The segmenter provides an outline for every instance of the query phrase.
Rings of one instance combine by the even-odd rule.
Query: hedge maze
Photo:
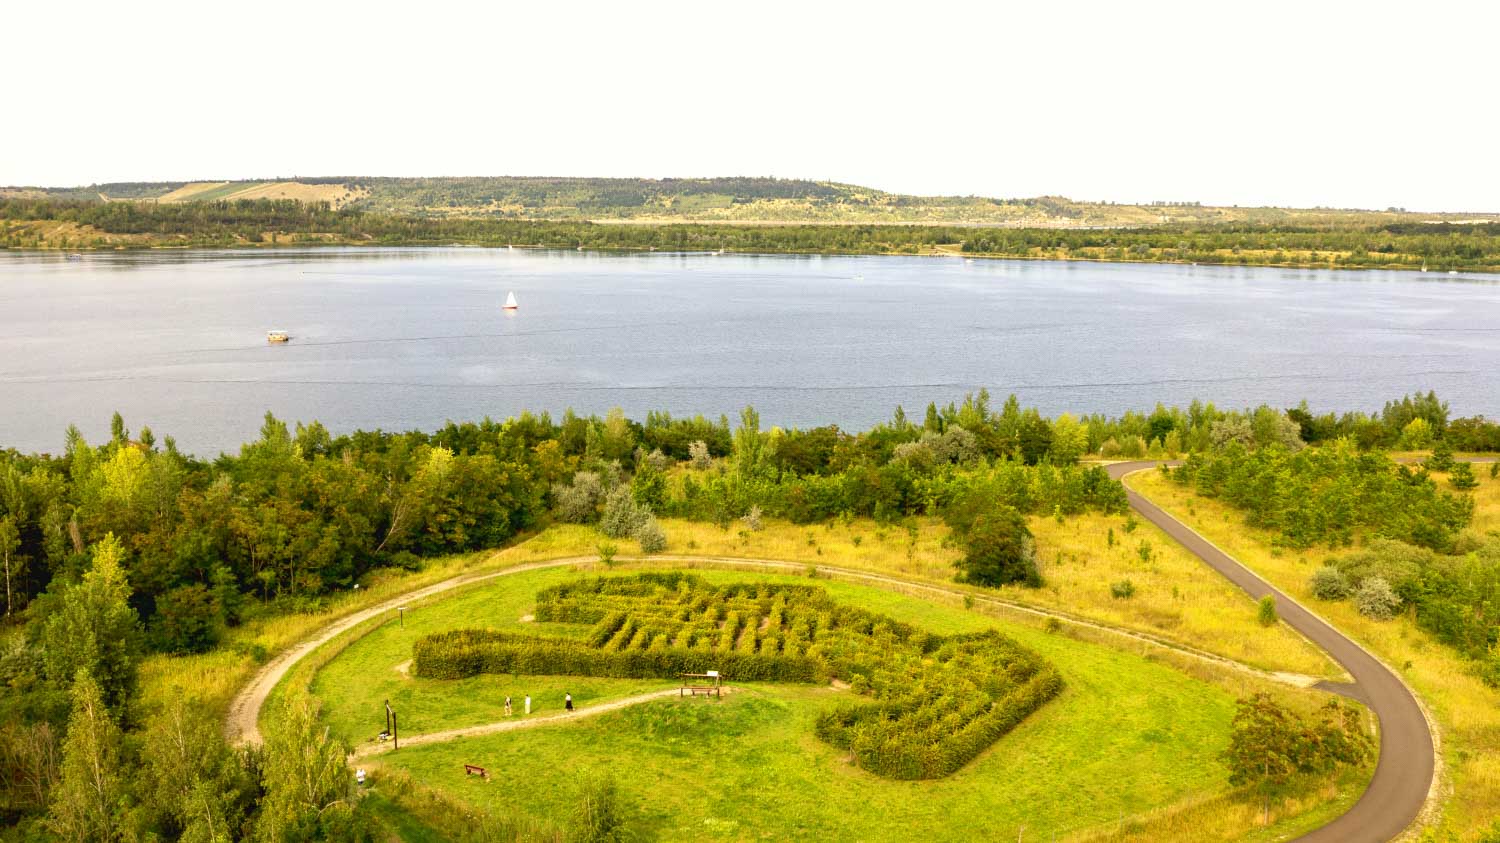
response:
[[[467,628],[425,636],[414,645],[413,672],[423,678],[452,679],[487,673],[542,674],[675,679],[681,674],[716,670],[732,681],[825,682],[833,678],[848,683],[856,698],[821,713],[814,728],[821,739],[848,752],[855,765],[880,775],[898,779],[937,779],[958,770],[1062,690],[1062,681],[1052,664],[997,632],[939,637],[881,615],[835,603],[822,589],[810,586],[751,583],[716,586],[685,573],[644,573],[635,575],[586,579],[544,590],[537,595],[536,621],[586,626],[585,637],[544,637]]]

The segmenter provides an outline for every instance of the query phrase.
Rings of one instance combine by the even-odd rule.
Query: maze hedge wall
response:
[[[717,670],[730,681],[824,682],[834,678],[850,683],[855,700],[835,707],[819,716],[815,730],[822,740],[847,751],[858,766],[894,779],[926,779],[947,776],[962,767],[1062,690],[1063,683],[1052,664],[995,631],[963,636],[935,636],[880,615],[834,603],[821,588],[757,583],[713,586],[688,573],[647,573],[581,580],[539,592],[535,614],[538,621],[589,626],[584,638],[544,637],[466,628],[427,636],[415,643],[413,671],[422,678],[453,679],[488,673],[551,674],[674,679],[680,674]]]

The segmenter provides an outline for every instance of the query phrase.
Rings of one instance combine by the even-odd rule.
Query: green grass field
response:
[[[835,600],[886,614],[940,634],[997,628],[1054,662],[1068,683],[1064,692],[958,773],[938,781],[899,783],[848,766],[841,752],[813,736],[813,719],[847,692],[813,686],[741,685],[720,704],[701,699],[655,701],[580,721],[404,749],[369,763],[399,770],[442,793],[496,815],[543,823],[560,822],[571,809],[582,773],[607,770],[618,779],[633,830],[646,837],[891,839],[893,828],[902,836],[1011,838],[1024,826],[1027,840],[1074,833],[1144,814],[1181,823],[1177,806],[1199,805],[1227,794],[1226,773],[1216,756],[1227,742],[1234,695],[1148,658],[878,589],[818,579]],[[648,681],[534,677],[489,677],[451,682],[407,678],[395,668],[410,657],[410,643],[425,633],[459,627],[524,628],[536,590],[581,574],[569,568],[509,576],[408,613],[404,628],[391,622],[349,646],[319,673],[313,685],[333,729],[346,736],[371,736],[382,723],[382,700],[393,699],[407,734],[499,720],[504,692],[543,688],[559,698],[564,685],[584,704],[662,686]],[[727,571],[697,571],[710,582],[769,580],[808,583],[806,578]],[[1212,814],[1196,821],[1202,839],[1238,839],[1245,828],[1224,830]],[[490,782],[464,776],[463,763],[481,764],[493,772]]]

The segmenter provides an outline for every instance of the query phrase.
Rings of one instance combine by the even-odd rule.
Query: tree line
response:
[[[1366,268],[1494,269],[1500,266],[1500,224],[1453,225],[1383,224],[1297,225],[1186,224],[1130,229],[981,228],[951,225],[816,225],[755,226],[720,224],[609,225],[587,222],[400,215],[286,200],[247,200],[159,204],[153,203],[11,198],[0,200],[0,247],[24,248],[54,245],[28,225],[38,221],[72,222],[99,233],[144,236],[144,245],[223,247],[267,242],[399,245],[524,245],[537,247],[682,251],[727,249],[740,252],[902,254],[946,249],[976,256],[1156,261]],[[93,245],[84,232],[74,245]]]

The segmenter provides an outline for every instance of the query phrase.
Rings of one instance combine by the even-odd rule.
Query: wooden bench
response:
[[[464,767],[466,776],[473,775],[477,775],[488,780],[489,776],[485,767],[469,764],[465,764]]]
[[[681,673],[682,684],[679,696],[689,695],[696,696],[701,693],[718,697],[722,697],[722,678],[717,670],[711,670],[704,673]]]

